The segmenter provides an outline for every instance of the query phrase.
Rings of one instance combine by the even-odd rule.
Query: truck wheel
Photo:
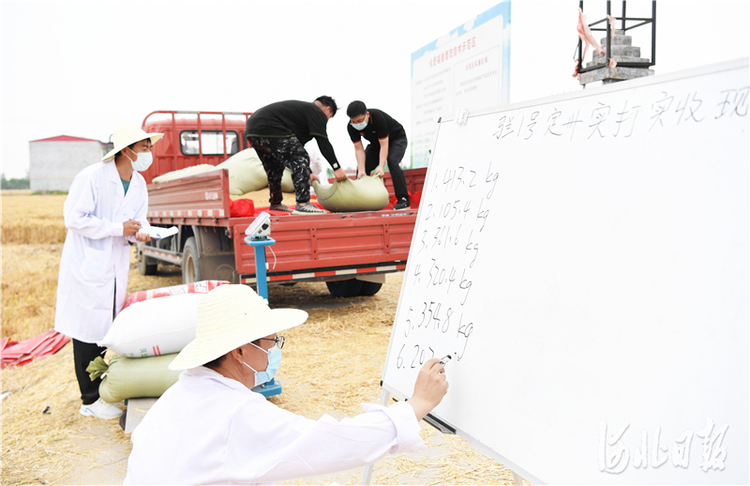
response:
[[[355,279],[347,279],[349,280],[327,281],[326,284],[330,293],[336,297],[354,297],[360,294],[363,282]]]
[[[363,296],[372,296],[376,294],[381,288],[383,284],[374,282],[362,282],[362,287],[358,295]]]
[[[189,237],[186,241],[183,251],[182,266],[182,276],[183,284],[192,283],[203,280],[200,265],[199,252],[198,254],[197,244],[194,237]]]
[[[152,258],[142,255],[142,248],[139,247],[137,251],[137,264],[139,272],[143,275],[155,275],[157,271],[158,262]]]

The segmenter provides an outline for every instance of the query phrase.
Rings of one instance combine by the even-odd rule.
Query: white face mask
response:
[[[358,123],[351,123],[352,127],[359,131],[363,130],[368,124],[368,122],[367,115],[363,121],[364,122]]]
[[[130,160],[134,170],[139,171],[144,171],[149,168],[153,161],[153,156],[151,152],[136,153],[136,159],[134,162],[128,155],[128,159]]]

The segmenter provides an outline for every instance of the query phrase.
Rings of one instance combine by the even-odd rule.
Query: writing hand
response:
[[[413,395],[408,402],[412,407],[418,420],[420,420],[435,407],[440,403],[447,392],[449,384],[446,380],[445,369],[438,358],[434,358],[427,361],[419,372],[415,385]]]

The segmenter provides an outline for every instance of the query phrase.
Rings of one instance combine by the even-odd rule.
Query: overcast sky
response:
[[[2,1],[2,170],[7,178],[26,177],[29,164],[29,141],[63,134],[106,141],[115,128],[124,123],[140,123],[153,110],[252,111],[268,103],[286,99],[312,100],[323,93],[334,97],[343,109],[351,100],[360,99],[391,114],[410,131],[411,117],[410,54],[500,2],[496,1],[414,1],[232,1],[43,1],[25,0],[21,2]],[[572,76],[578,1],[513,0],[511,14],[511,103],[582,89]],[[748,56],[748,0],[706,2],[659,0],[657,14],[657,75]],[[342,165],[356,166],[345,128],[348,120],[343,111],[328,123],[328,132]],[[651,1],[628,1],[628,16],[650,15]],[[604,16],[604,0],[584,2],[590,21]],[[649,55],[649,30],[643,27],[633,41]],[[613,1],[613,14],[619,15],[621,2]]]

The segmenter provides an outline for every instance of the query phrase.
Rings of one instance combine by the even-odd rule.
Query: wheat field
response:
[[[0,310],[0,321],[2,325],[2,337],[10,337],[16,340],[29,339],[53,328],[55,299],[59,262],[66,231],[63,223],[62,212],[65,196],[3,195],[0,228],[2,267],[2,306]]]

